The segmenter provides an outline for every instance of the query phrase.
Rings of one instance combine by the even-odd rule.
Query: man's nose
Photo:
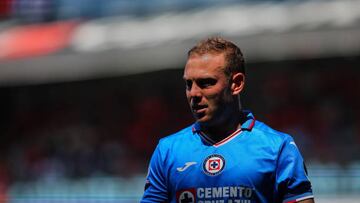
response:
[[[195,85],[192,85],[190,90],[189,91],[189,96],[193,98],[200,97],[201,97],[201,90],[198,86],[194,84]]]

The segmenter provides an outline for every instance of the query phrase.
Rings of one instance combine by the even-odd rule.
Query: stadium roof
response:
[[[181,12],[170,12],[152,16],[131,18],[127,17],[119,17],[103,18],[79,23],[69,22],[70,26],[65,34],[67,45],[61,44],[50,49],[46,46],[50,55],[26,58],[26,54],[16,60],[5,60],[0,63],[0,85],[4,86],[11,85],[47,83],[52,82],[80,80],[138,73],[163,69],[180,68],[184,64],[187,50],[199,39],[210,36],[220,35],[235,41],[244,51],[247,61],[266,61],[348,56],[358,56],[360,52],[360,0],[348,0],[334,1],[301,1],[276,3],[242,4]],[[8,41],[9,29],[0,34],[0,45]],[[10,52],[4,47],[0,53],[0,58],[6,59]],[[30,49],[29,56],[37,56]],[[37,53],[42,53],[38,46]]]

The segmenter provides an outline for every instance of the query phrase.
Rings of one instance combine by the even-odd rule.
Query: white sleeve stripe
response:
[[[301,201],[307,199],[314,198],[314,195],[311,195],[307,196],[296,199],[296,202]]]
[[[310,195],[302,197],[301,197],[294,200],[291,200],[287,199],[289,200],[284,200],[283,203],[292,203],[297,202],[308,199],[313,198],[314,198],[314,195]]]

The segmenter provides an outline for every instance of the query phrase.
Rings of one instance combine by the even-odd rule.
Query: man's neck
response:
[[[230,135],[238,129],[241,128],[240,115],[235,116],[237,117],[234,116],[220,123],[212,125],[205,125],[201,126],[201,131],[211,138],[213,140],[216,142],[218,142],[222,140]]]

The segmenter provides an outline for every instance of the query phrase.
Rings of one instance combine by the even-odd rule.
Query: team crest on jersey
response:
[[[225,160],[222,156],[217,154],[214,154],[209,156],[204,160],[203,165],[203,170],[206,174],[211,176],[215,176],[221,173],[225,166]]]

